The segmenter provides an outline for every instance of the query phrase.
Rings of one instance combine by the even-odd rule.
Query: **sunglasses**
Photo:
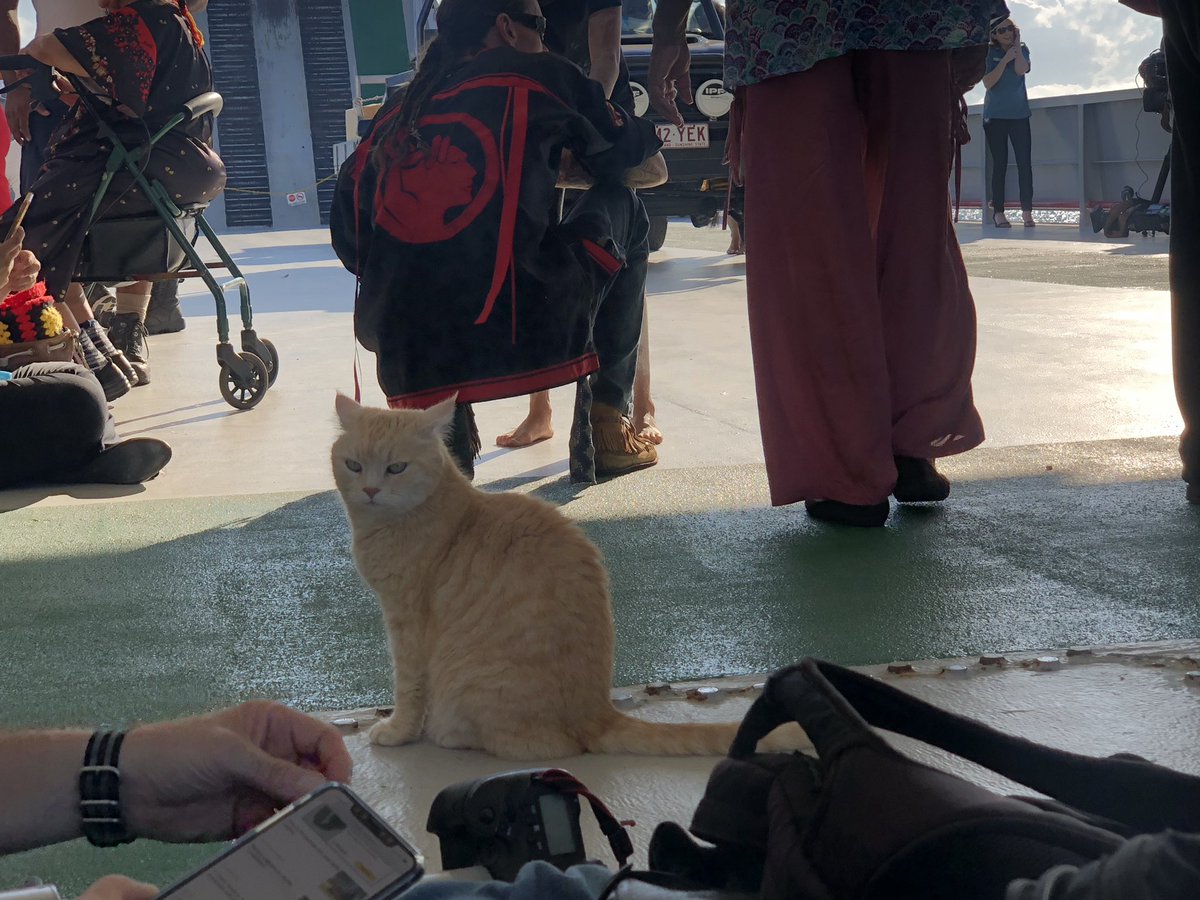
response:
[[[1010,33],[1015,30],[1013,25],[1009,24],[997,27],[994,31],[995,34],[1001,34]]]
[[[509,18],[518,23],[537,32],[540,39],[544,39],[547,28],[547,19],[543,16],[526,13],[510,13]]]

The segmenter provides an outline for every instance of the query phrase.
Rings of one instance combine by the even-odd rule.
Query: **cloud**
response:
[[[1032,14],[1032,21],[1037,27],[1062,32],[1072,33],[1099,53],[1111,52],[1131,42],[1148,38],[1153,39],[1161,32],[1157,20],[1136,13],[1112,0],[1011,0],[1011,9],[1014,21],[1019,25],[1029,20],[1023,13],[1027,11]]]
[[[1112,0],[1008,0],[1014,20],[1022,30],[1022,39],[1030,47],[1032,70],[1027,80],[1027,89],[1031,98],[1137,87],[1136,79],[1138,64],[1161,40],[1161,25],[1159,20],[1136,13]]]

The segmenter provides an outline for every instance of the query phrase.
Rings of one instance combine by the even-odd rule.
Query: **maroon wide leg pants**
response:
[[[886,499],[896,483],[895,455],[931,458],[963,452],[978,445],[985,435],[970,391],[976,344],[974,303],[949,213],[948,185],[951,166],[951,120],[958,110],[948,52],[859,51],[820,63],[807,72],[774,78],[746,89],[741,153],[746,177],[745,207],[749,317],[763,444],[773,504],[782,505],[813,498],[869,505]]]

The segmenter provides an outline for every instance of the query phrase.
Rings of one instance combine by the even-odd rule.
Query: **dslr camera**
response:
[[[1143,111],[1154,113],[1164,113],[1168,108],[1170,99],[1165,52],[1161,49],[1156,49],[1140,63],[1138,72],[1143,84]]]
[[[580,824],[580,796],[588,800],[620,863],[632,855],[632,843],[623,824],[571,774],[561,769],[532,769],[501,774],[446,787],[436,796],[430,810],[426,829],[439,838],[443,870],[483,866],[495,880],[514,881],[522,865],[533,860],[544,860],[561,869],[587,861]]]

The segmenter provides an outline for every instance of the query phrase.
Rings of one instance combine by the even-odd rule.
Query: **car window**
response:
[[[623,0],[622,9],[623,34],[649,37],[652,32],[652,21],[656,4],[654,0]],[[716,32],[708,12],[700,0],[695,0],[688,18],[687,28],[688,32],[708,36],[715,36]],[[713,2],[719,17],[724,18],[724,4],[720,2]]]

